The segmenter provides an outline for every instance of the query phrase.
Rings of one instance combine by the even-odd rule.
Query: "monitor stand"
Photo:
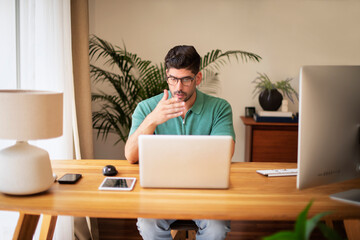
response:
[[[352,189],[350,190],[330,195],[330,198],[343,202],[360,206],[360,189]]]

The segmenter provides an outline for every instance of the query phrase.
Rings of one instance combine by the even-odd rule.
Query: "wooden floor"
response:
[[[270,222],[260,221],[252,222],[254,221],[231,221],[231,232],[227,236],[226,240],[255,240],[260,239],[265,236],[268,236],[279,231],[284,230],[292,230],[294,227],[294,222],[286,222],[274,221]],[[142,239],[138,232],[136,225],[136,220],[132,219],[98,219],[99,234],[100,240],[140,240]],[[339,234],[345,238],[345,231],[342,222],[334,222],[334,228]],[[312,239],[316,240],[320,240],[324,239],[318,231],[315,231],[312,235]]]

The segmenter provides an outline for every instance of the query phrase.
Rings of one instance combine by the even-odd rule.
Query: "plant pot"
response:
[[[281,93],[276,89],[271,89],[270,91],[266,89],[259,94],[259,102],[261,107],[266,111],[277,111],[281,105],[282,103],[283,97]]]

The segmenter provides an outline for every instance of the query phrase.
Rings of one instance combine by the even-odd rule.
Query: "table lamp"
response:
[[[55,92],[28,90],[0,90],[0,139],[5,139],[16,140],[16,144],[0,151],[0,192],[15,195],[28,195],[42,192],[50,188],[54,181],[51,164],[48,152],[42,149],[32,145],[26,141],[30,140],[45,139],[58,137],[62,135],[63,117],[63,94]]]

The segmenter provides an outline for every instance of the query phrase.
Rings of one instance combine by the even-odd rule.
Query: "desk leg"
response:
[[[245,162],[251,162],[252,160],[252,127],[250,126],[245,126]]]
[[[32,239],[37,226],[38,222],[40,216],[38,215],[24,214],[26,213],[20,212],[20,214],[14,234],[13,239]]]
[[[329,228],[334,229],[334,225],[332,220],[325,220],[325,223]]]
[[[40,239],[52,239],[53,237],[54,232],[56,224],[57,218],[57,216],[47,215],[43,215],[42,223],[41,228],[40,235]]]
[[[358,219],[347,219],[349,220],[344,220],[344,224],[346,232],[348,239],[349,240],[355,240],[359,239],[360,233],[360,220]]]
[[[98,220],[99,219],[95,218],[86,217],[86,219],[88,223],[89,226],[90,224],[90,231],[92,238],[93,239],[98,240],[99,238],[99,233]]]

